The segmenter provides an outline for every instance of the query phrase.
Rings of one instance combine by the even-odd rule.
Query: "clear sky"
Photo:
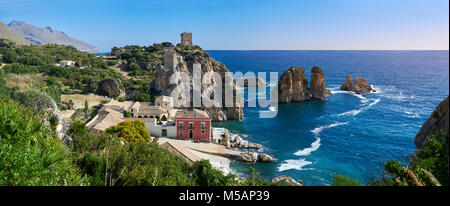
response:
[[[175,44],[179,42],[179,34],[184,31],[193,32],[193,42],[205,49],[251,50],[268,49],[306,50],[313,49],[357,49],[396,49],[412,50],[421,49],[449,49],[449,0],[270,0],[161,0],[157,1],[151,0],[144,1],[130,0],[123,1],[111,0],[0,0],[0,21],[7,23],[13,20],[21,20],[37,26],[50,26],[80,40],[85,41],[107,51],[113,46],[136,45],[150,45],[156,42],[168,41]]]

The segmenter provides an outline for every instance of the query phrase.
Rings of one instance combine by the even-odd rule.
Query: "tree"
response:
[[[122,141],[141,143],[143,143],[147,144],[151,142],[151,137],[148,131],[145,127],[145,126],[144,122],[137,120],[134,121],[128,120],[122,122],[115,126],[113,126],[107,129],[106,132],[112,134],[118,138]]]
[[[13,50],[11,49],[7,49],[3,54],[2,61],[4,61],[6,63],[12,63],[17,62],[18,58],[18,57],[17,53]]]
[[[87,119],[89,116],[89,105],[88,100],[85,100],[85,103],[84,106],[85,104],[84,108],[85,118]]]
[[[141,70],[141,67],[136,63],[133,62],[129,64],[127,68],[128,71],[136,71]]]

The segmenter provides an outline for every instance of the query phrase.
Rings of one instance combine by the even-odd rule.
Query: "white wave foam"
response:
[[[380,102],[380,99],[375,99],[375,100],[366,106],[359,109],[355,110],[348,111],[337,115],[338,116],[354,116],[360,113],[361,112],[368,110],[369,108],[376,104]]]
[[[420,113],[415,111],[411,111],[411,109],[406,108],[398,106],[395,106],[391,107],[391,110],[395,111],[395,112],[407,114],[402,116],[405,116],[409,118],[416,118],[420,117]]]
[[[293,159],[287,159],[289,160],[284,160],[282,164],[278,167],[278,171],[280,172],[282,171],[294,169],[297,170],[311,170],[311,168],[302,168],[307,165],[312,164],[312,162],[308,161],[307,161],[304,159],[295,160]]]
[[[294,153],[294,155],[299,156],[306,156],[317,150],[320,146],[321,145],[320,142],[320,138],[317,138],[316,141],[313,142],[310,147],[306,148],[302,150],[300,150]]]
[[[323,131],[323,129],[333,128],[334,127],[348,124],[350,122],[342,122],[338,123],[335,123],[331,124],[318,127],[310,131],[313,133],[317,136]]]
[[[336,94],[340,94],[344,93],[353,95],[359,98],[359,100],[360,98],[362,103],[367,103],[369,100],[362,95],[360,94],[358,94],[352,91],[335,91],[331,90],[331,92],[333,95]]]
[[[345,93],[350,94],[354,92],[349,91],[336,91],[332,90],[330,91],[333,95],[336,94]]]
[[[325,129],[336,127],[341,125],[345,125],[349,123],[350,122],[343,122],[339,123],[335,123],[318,127],[310,131],[315,135],[316,139],[317,140],[313,142],[310,147],[300,150],[294,153],[294,155],[299,156],[306,156],[319,149],[320,145],[321,145],[320,142],[321,140],[319,136],[320,132],[321,132]]]
[[[373,85],[370,86],[376,91],[374,92],[373,91],[370,93],[375,93],[378,94],[383,92],[383,89],[382,91],[380,87],[377,87]]]

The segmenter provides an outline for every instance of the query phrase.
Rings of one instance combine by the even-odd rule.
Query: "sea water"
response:
[[[264,145],[263,152],[274,156],[277,161],[270,163],[246,164],[232,161],[232,168],[235,173],[245,176],[249,171],[249,167],[255,168],[263,179],[269,181],[276,176],[288,175],[296,179],[301,179],[307,185],[332,185],[333,174],[341,174],[365,183],[383,175],[384,162],[393,159],[405,163],[407,158],[416,148],[413,142],[416,134],[438,104],[449,95],[449,51],[222,51],[214,50],[209,52],[213,58],[224,63],[231,72],[279,72],[279,76],[291,66],[305,67],[308,82],[310,79],[312,66],[319,66],[324,72],[327,86],[332,92],[325,101],[311,101],[279,105],[277,116],[269,119],[259,119],[259,111],[271,112],[272,108],[251,108],[247,105],[244,109],[244,118],[242,122],[232,121],[221,123],[215,123],[215,126],[224,127],[249,136],[249,141]],[[354,93],[340,90],[339,86],[343,83],[347,74],[364,77],[376,89],[375,93],[358,95]],[[246,102],[255,101],[247,89],[241,88],[240,90]],[[266,87],[267,96],[271,87]]]

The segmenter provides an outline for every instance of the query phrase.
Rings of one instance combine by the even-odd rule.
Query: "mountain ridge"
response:
[[[12,41],[20,45],[27,45],[31,44],[31,42],[27,40],[20,35],[17,34],[10,30],[8,26],[2,22],[0,20],[0,38],[4,38]]]
[[[13,20],[7,25],[10,30],[15,33],[21,36],[31,42],[38,45],[48,44],[52,44],[71,45],[77,48],[78,50],[90,52],[92,53],[101,52],[101,50],[94,46],[87,43],[74,38],[61,31],[59,31],[49,26],[41,27],[29,24],[24,21]]]

